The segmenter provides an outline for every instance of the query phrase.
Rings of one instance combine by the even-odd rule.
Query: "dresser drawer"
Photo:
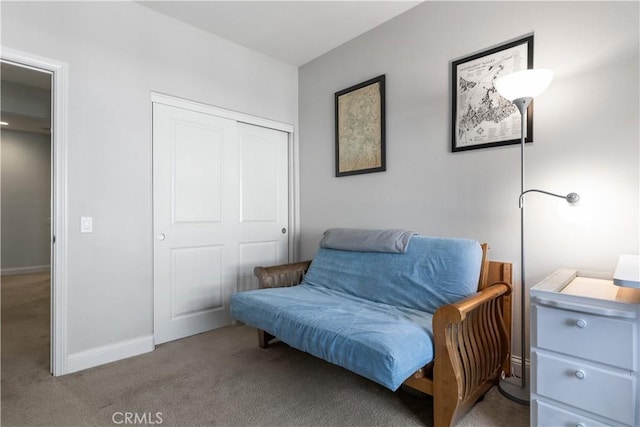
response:
[[[634,366],[635,349],[637,345],[637,335],[634,323],[626,320],[573,311],[566,311],[538,305],[533,305],[533,313],[536,332],[533,337],[532,346],[539,347],[598,362],[633,370]]]
[[[630,425],[635,422],[635,410],[636,398],[635,379],[630,373],[624,374],[604,369],[569,358],[564,358],[535,351],[532,354],[532,361],[535,365],[535,380],[533,393],[544,396],[593,413]]]
[[[531,401],[532,407],[532,425],[543,427],[606,427],[607,425],[594,420],[588,417],[558,408],[541,401],[535,399]]]

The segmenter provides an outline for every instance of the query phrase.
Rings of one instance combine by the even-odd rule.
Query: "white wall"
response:
[[[92,355],[91,351],[150,336],[153,331],[151,115],[150,91],[156,91],[287,123],[297,125],[297,69],[173,20],[134,2],[11,2],[2,4],[2,45],[68,64],[68,224],[68,351],[70,355]],[[80,216],[94,217],[94,234],[79,234]]]
[[[535,36],[534,66],[553,69],[556,75],[548,90],[535,100],[534,143],[527,147],[527,187],[563,193],[577,191],[582,197],[581,205],[570,211],[569,220],[557,212],[559,200],[532,193],[527,199],[526,246],[527,285],[533,284],[559,267],[612,272],[619,254],[639,252],[639,7],[637,2],[426,2],[300,68],[299,78],[302,257],[313,257],[323,230],[334,226],[408,228],[429,235],[469,237],[491,244],[490,258],[514,262],[516,279],[519,275],[519,145],[454,153],[450,149],[450,62],[532,32]],[[387,172],[334,178],[334,92],[386,73]],[[519,330],[518,315],[514,327]]]
[[[50,226],[49,222],[50,210],[50,135],[2,130],[0,134],[1,166],[1,198],[0,203],[2,207],[1,223],[1,266],[3,274],[25,273],[48,268],[50,261]]]

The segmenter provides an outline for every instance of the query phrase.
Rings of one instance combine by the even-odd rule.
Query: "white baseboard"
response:
[[[522,359],[518,356],[512,356],[511,361],[511,376],[522,378]],[[527,378],[530,378],[530,361],[526,359],[525,369],[526,367]]]
[[[152,335],[147,336],[124,341],[114,344],[72,354],[68,356],[66,373],[71,373],[134,356],[150,352],[154,350],[154,340]]]
[[[49,272],[50,270],[50,265],[49,264],[45,265],[33,266],[25,267],[5,268],[0,271],[0,275],[3,276],[17,275],[26,274]]]

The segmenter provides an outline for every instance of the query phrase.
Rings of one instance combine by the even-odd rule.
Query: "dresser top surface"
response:
[[[560,293],[598,299],[634,304],[640,304],[640,293],[637,289],[615,286],[611,280],[607,280],[585,277],[577,277],[560,290]]]
[[[614,285],[613,280],[583,276],[578,271],[569,269],[559,269],[530,289],[533,294],[550,292],[565,295],[626,304],[640,304],[640,289],[626,287],[622,287]]]

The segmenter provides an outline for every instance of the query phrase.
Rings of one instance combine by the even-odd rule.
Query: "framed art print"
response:
[[[386,171],[385,144],[385,74],[335,93],[335,176],[337,177],[383,171]]]
[[[521,143],[521,117],[515,105],[500,95],[494,87],[494,82],[497,78],[515,72],[533,68],[533,35],[532,35],[452,62],[452,135],[451,147],[453,152]],[[533,142],[533,104],[530,104],[527,111],[526,134],[525,142]]]

